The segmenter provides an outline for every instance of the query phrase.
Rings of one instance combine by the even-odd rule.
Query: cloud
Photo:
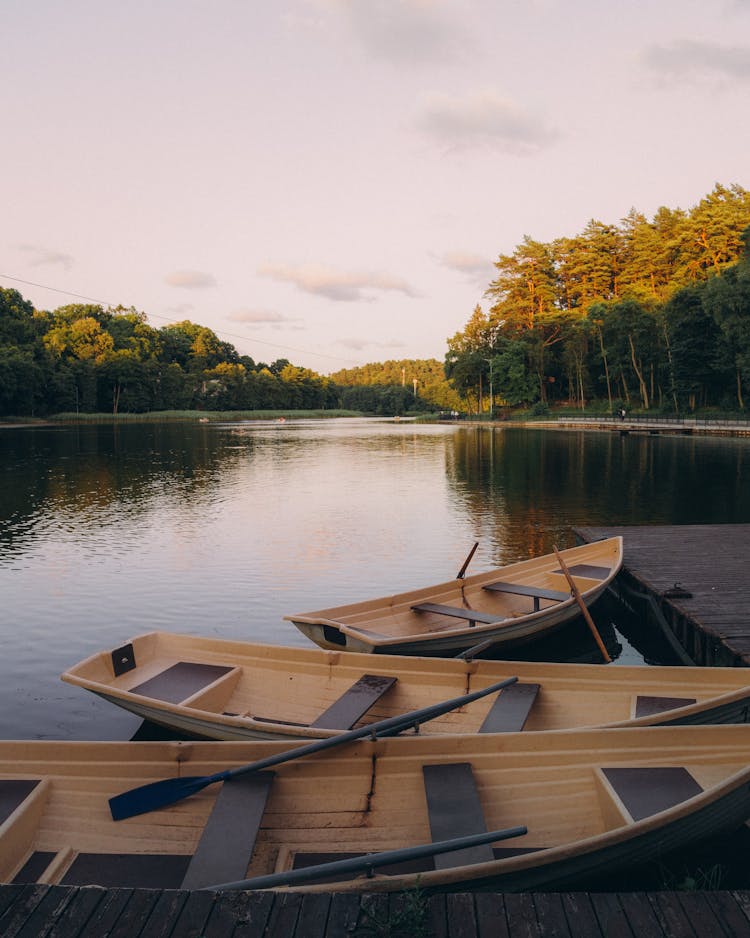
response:
[[[299,319],[287,316],[276,311],[268,310],[257,310],[242,308],[229,313],[226,318],[233,321],[247,324],[262,325],[267,324],[276,325],[280,324],[298,322]]]
[[[484,283],[495,276],[495,266],[486,256],[458,251],[448,251],[435,259],[443,266],[465,275],[467,279]]]
[[[291,283],[304,292],[325,297],[331,300],[352,302],[371,301],[375,298],[372,293],[395,291],[416,299],[420,294],[402,279],[378,272],[351,272],[337,271],[321,265],[279,265],[269,264],[258,268],[258,274],[278,281]]]
[[[750,46],[729,46],[716,43],[685,39],[676,41],[668,45],[650,45],[641,54],[641,59],[647,67],[656,73],[666,77],[675,78],[710,76],[743,80],[750,80]]]
[[[168,285],[188,289],[202,289],[211,288],[217,286],[217,282],[215,278],[212,274],[194,270],[177,270],[166,275],[165,281]]]
[[[405,347],[405,343],[397,340],[392,340],[385,342],[375,342],[361,338],[344,338],[336,340],[336,344],[348,349],[355,351],[361,351],[366,348],[385,349],[397,349]]]
[[[542,119],[524,111],[511,101],[491,91],[482,91],[461,98],[445,95],[433,95],[425,104],[416,121],[418,128],[440,142],[453,148],[465,148],[475,146],[484,146],[520,155],[531,155],[554,143],[560,136],[557,130],[545,124]]]
[[[17,246],[17,249],[25,253],[29,256],[29,265],[33,267],[50,266],[62,266],[65,271],[70,270],[74,264],[74,260],[72,256],[61,252],[49,249],[38,245],[22,244]]]
[[[326,7],[339,12],[350,32],[369,56],[396,64],[418,65],[433,62],[444,63],[461,57],[470,45],[463,20],[448,0],[329,0]]]

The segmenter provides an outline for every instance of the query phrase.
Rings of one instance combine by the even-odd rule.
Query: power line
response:
[[[311,355],[357,366],[354,360],[328,354],[292,347],[222,330],[221,332],[216,331],[217,335],[265,345],[274,348],[306,355]],[[5,279],[68,296],[88,301],[103,306],[114,307],[121,305],[32,281],[6,274],[0,272],[0,278]],[[146,317],[161,320],[170,324],[177,324],[180,320],[150,313]]]

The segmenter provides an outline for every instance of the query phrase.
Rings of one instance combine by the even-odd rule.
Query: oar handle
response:
[[[518,681],[517,676],[512,676],[482,689],[446,701],[370,724],[337,736],[330,737],[270,756],[249,764],[230,769],[211,777],[212,781],[224,780],[264,769],[345,744],[366,737],[375,738],[380,735],[391,735],[409,727],[426,722],[490,694],[501,690]]]
[[[479,541],[476,541],[471,549],[464,562],[462,566],[456,575],[456,579],[463,579],[465,575],[466,570],[474,555],[479,545]]]

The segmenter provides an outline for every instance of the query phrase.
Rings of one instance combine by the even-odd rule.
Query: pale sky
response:
[[[385,359],[445,357],[447,338],[463,328],[495,273],[491,262],[528,236],[544,241],[580,232],[591,218],[617,225],[633,206],[651,218],[660,205],[690,209],[718,183],[750,185],[750,0],[309,0],[0,0],[2,138],[0,150],[0,286],[15,287],[39,308],[51,309],[83,298],[142,309],[156,328],[185,318],[207,326],[257,361],[288,360],[322,373]]]

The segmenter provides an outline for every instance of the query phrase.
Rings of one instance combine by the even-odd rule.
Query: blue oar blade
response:
[[[218,776],[201,776],[164,779],[128,790],[111,798],[108,802],[113,820],[121,820],[168,806],[199,791],[224,777],[223,773]]]

